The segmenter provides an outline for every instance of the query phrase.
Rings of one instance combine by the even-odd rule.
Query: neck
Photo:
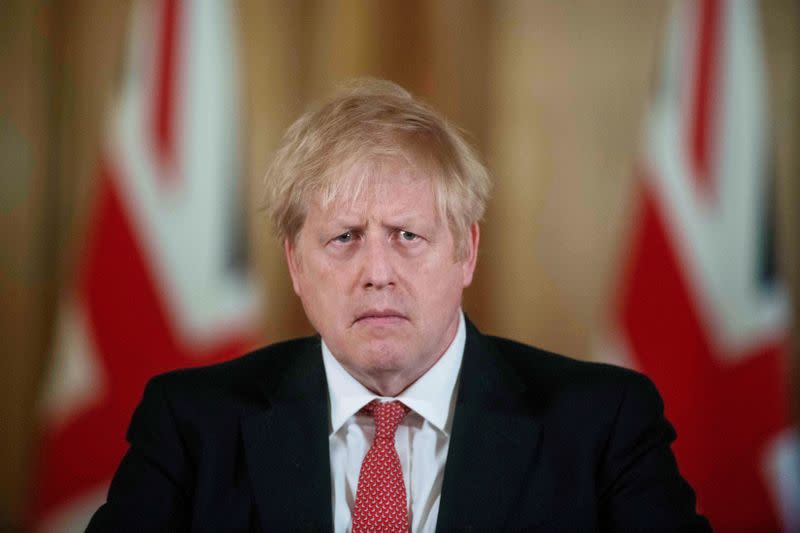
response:
[[[366,388],[377,395],[385,397],[395,397],[399,395],[415,382],[431,368],[439,359],[441,355],[420,371],[412,373],[408,372],[389,371],[372,373],[368,373],[359,372],[355,369],[345,368],[354,378]]]

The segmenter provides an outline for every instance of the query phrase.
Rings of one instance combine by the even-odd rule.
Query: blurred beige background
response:
[[[280,250],[258,209],[259,178],[282,131],[312,100],[328,93],[340,80],[363,75],[392,78],[435,106],[468,131],[495,176],[494,197],[485,221],[477,280],[466,296],[465,309],[481,329],[577,357],[590,358],[592,338],[602,328],[631,207],[632,168],[638,151],[640,129],[656,67],[670,2],[627,0],[534,1],[422,0],[240,0],[236,5],[240,27],[243,151],[251,193],[242,204],[249,214],[252,257],[264,283],[264,338],[273,341],[307,333],[309,328],[288,283]],[[59,289],[72,270],[76,239],[80,239],[107,115],[119,76],[130,2],[9,0],[0,3],[0,266],[0,422],[0,528],[19,525],[36,430],[35,404],[49,351]],[[767,52],[773,132],[777,157],[780,265],[794,298],[794,372],[797,376],[800,287],[800,158],[797,153],[800,117],[800,5],[792,0],[760,1]]]

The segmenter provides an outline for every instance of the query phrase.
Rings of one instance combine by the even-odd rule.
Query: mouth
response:
[[[387,326],[397,324],[408,320],[407,316],[399,311],[391,309],[371,309],[360,313],[356,317],[353,323],[355,325],[367,325],[380,326],[385,325]]]

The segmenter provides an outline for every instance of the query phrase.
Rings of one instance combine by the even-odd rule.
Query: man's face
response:
[[[400,165],[385,165],[357,201],[334,201],[324,210],[316,200],[310,204],[305,222],[294,243],[286,240],[285,250],[295,292],[300,298],[309,319],[340,363],[359,381],[374,392],[389,396],[397,395],[429,369],[446,350],[457,330],[463,288],[471,283],[480,233],[476,223],[470,228],[468,255],[456,261],[453,236],[447,224],[436,210],[431,181]],[[345,180],[357,179],[357,168]]]

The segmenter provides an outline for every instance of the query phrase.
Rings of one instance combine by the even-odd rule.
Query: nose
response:
[[[393,287],[395,283],[395,272],[392,257],[391,244],[380,239],[367,239],[365,243],[364,249],[362,269],[362,286],[366,289],[380,289]]]

